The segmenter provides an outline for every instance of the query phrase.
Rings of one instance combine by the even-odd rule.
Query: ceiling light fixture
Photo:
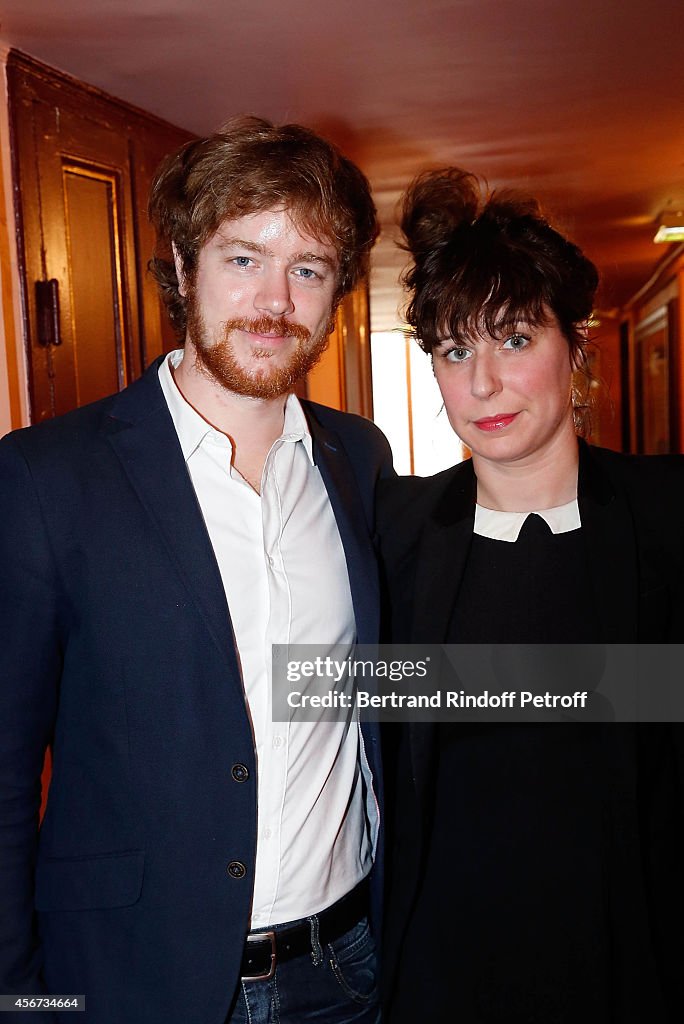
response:
[[[684,210],[676,210],[674,211],[664,211],[658,219],[658,230],[654,237],[653,241],[657,243],[667,243],[671,242],[684,241]]]

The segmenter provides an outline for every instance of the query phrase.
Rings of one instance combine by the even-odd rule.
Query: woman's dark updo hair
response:
[[[551,311],[568,343],[571,363],[575,370],[573,397],[577,430],[584,432],[592,378],[588,366],[585,331],[593,309],[598,280],[598,270],[579,248],[556,231],[543,217],[536,199],[510,191],[484,192],[476,176],[456,167],[421,173],[408,188],[402,203],[401,226],[413,263],[402,279],[412,295],[405,314],[412,333],[427,354],[446,337],[457,339],[476,334],[483,329],[494,336],[505,322],[506,326],[521,320],[538,325],[545,323]]]

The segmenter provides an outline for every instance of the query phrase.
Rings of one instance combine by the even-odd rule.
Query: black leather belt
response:
[[[241,963],[241,976],[243,980],[266,980],[272,977],[278,964],[312,951],[312,920],[308,918],[299,923],[275,930],[252,932],[247,936]],[[362,882],[355,889],[331,906],[314,916],[318,918],[318,939],[322,946],[339,938],[356,925],[368,913],[368,896],[366,883]]]

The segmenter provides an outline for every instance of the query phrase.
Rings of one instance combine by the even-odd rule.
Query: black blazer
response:
[[[610,888],[614,895],[613,927],[631,948],[625,962],[641,964],[634,977],[621,977],[622,990],[616,997],[615,1021],[665,1020],[683,1006],[680,959],[684,952],[681,912],[684,907],[681,880],[682,868],[681,726],[608,726],[617,763],[609,801],[617,832],[630,829],[634,848],[617,850],[610,871]],[[600,622],[599,634],[604,642],[684,642],[684,457],[631,457],[581,444],[578,497],[591,574],[587,582]],[[431,478],[399,478],[381,483],[378,493],[378,526],[389,609],[388,633],[395,642],[445,643],[473,532],[476,486],[472,463],[468,461]],[[387,729],[386,743],[392,781],[391,804],[395,809],[385,943],[385,987],[390,999],[400,971],[410,979],[411,965],[401,960],[402,944],[425,870],[431,831],[431,812],[436,780],[437,726],[423,723]],[[658,863],[644,864],[644,886],[639,892],[622,892],[655,848],[644,836],[644,828],[656,837]],[[434,891],[435,913],[448,913],[448,879],[442,879],[443,892]],[[638,796],[653,782],[645,810]],[[491,737],[491,757],[497,758],[497,737]],[[400,1007],[395,1006],[391,1020],[403,1021]],[[446,972],[458,979],[458,964]]]
[[[124,392],[58,419],[9,435],[0,441],[0,653],[0,992],[86,993],[88,1020],[95,1024],[223,1024],[237,979],[250,910],[256,846],[256,758],[226,600],[216,560],[158,378],[158,363]],[[314,457],[327,488],[345,550],[359,642],[376,642],[379,618],[377,567],[371,540],[375,483],[391,464],[388,443],[370,421],[304,402],[313,440]],[[52,746],[53,772],[46,814],[38,835],[39,782],[45,747]],[[380,790],[378,727],[364,726],[366,752]],[[245,764],[250,778],[233,781],[231,765]],[[226,869],[233,860],[244,865],[244,876]]]

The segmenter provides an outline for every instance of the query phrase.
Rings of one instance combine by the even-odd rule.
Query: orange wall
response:
[[[619,318],[609,317],[602,314],[599,325],[591,334],[595,345],[595,356],[594,371],[600,382],[599,392],[592,436],[593,443],[619,451],[622,446],[622,434],[621,421],[623,396],[621,392],[619,334]]]

